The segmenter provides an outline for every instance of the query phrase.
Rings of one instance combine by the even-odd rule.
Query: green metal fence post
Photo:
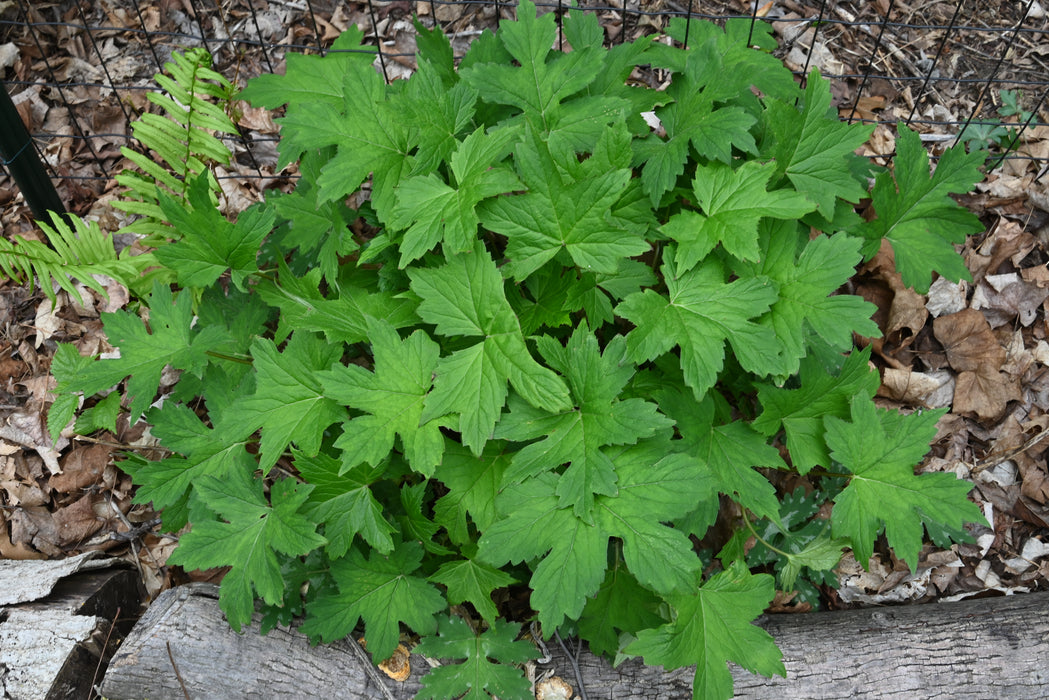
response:
[[[65,214],[65,207],[36,152],[29,134],[5,87],[0,87],[0,157],[21,191],[35,218],[50,223],[51,218],[48,212],[53,211],[59,214]]]

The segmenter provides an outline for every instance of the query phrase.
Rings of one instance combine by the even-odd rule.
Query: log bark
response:
[[[951,603],[768,617],[759,621],[776,639],[784,654],[787,678],[765,679],[732,667],[738,698],[932,698],[1049,698],[1049,593],[1034,594]],[[197,584],[165,592],[149,609],[111,662],[101,693],[110,700],[261,697],[378,698],[405,700],[414,696],[429,662],[413,653],[410,677],[402,683],[366,671],[348,642],[310,648],[302,634],[281,627],[264,637],[257,635],[259,616],[241,636],[231,631],[219,611],[216,587]],[[615,668],[584,649],[576,660],[589,698],[691,698],[692,668],[669,672],[631,660]],[[539,666],[540,673],[550,670],[579,690],[568,652],[556,642],[549,642],[550,662]]]
[[[123,567],[124,563],[92,555],[55,562],[42,561],[19,562],[5,561],[0,570],[0,657],[0,697],[13,700],[52,700],[92,697],[92,683],[101,679],[107,661],[119,639],[130,630],[143,596],[139,573]]]

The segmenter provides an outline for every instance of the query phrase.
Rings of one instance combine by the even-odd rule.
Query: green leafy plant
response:
[[[932,174],[917,135],[901,126],[895,170],[879,173],[868,195],[869,162],[854,154],[871,130],[836,120],[827,82],[814,72],[803,91],[768,51],[775,46],[765,25],[671,22],[672,45],[645,39],[607,49],[596,17],[573,9],[562,24],[570,52],[554,50],[559,25],[523,0],[516,19],[480,36],[457,65],[444,34],[419,27],[419,67],[409,80],[385,84],[354,27],[324,56],[289,56],[286,74],[259,77],[240,96],[258,106],[283,109],[280,161],[302,173],[293,192],[275,193],[228,222],[216,210],[206,172],[187,173],[182,190],[157,195],[157,211],[180,235],[156,254],[181,289],[158,284],[144,301],[148,319],[120,311],[102,319],[120,358],[94,360],[62,347],[54,365],[59,392],[101,393],[122,382],[132,421],[144,415],[171,456],[155,462],[129,457],[123,465],[172,531],[191,525],[170,562],[189,567],[229,566],[219,601],[233,626],[248,623],[261,597],[267,626],[304,614],[301,630],[325,642],[344,637],[362,625],[375,660],[389,657],[405,629],[423,636],[418,651],[464,662],[443,666],[426,680],[422,697],[526,697],[529,690],[518,665],[533,655],[514,638],[520,622],[533,617],[544,634],[578,632],[599,653],[675,668],[696,664],[694,697],[730,697],[729,660],[763,675],[785,672],[773,639],[752,623],[779,590],[827,584],[845,546],[863,562],[886,544],[914,568],[925,528],[964,539],[964,523],[983,520],[964,482],[943,474],[915,474],[941,413],[901,414],[873,406],[878,377],[852,337],[878,335],[870,303],[838,291],[887,239],[906,283],[925,291],[935,274],[966,276],[953,245],[980,225],[946,195],[970,189],[983,156],[950,149]],[[627,84],[637,65],[657,66],[672,78],[666,92]],[[502,602],[526,583],[531,611],[514,619]],[[165,366],[182,376],[161,404],[153,405]],[[469,603],[479,633],[446,611]],[[719,538],[712,527],[719,511],[738,534]],[[865,222],[854,207],[870,195],[876,217]]]
[[[997,109],[1000,120],[974,120],[967,125],[959,135],[959,141],[966,144],[969,149],[986,151],[994,147],[1006,153],[1016,147],[1020,134],[1017,124],[1026,124],[1032,117],[1032,113],[1024,109],[1020,104],[1022,93],[1018,90],[1002,90],[999,95],[1001,103]]]
[[[183,203],[188,196],[187,187],[195,176],[205,176],[214,197],[220,192],[218,183],[210,169],[213,164],[230,164],[231,150],[215,133],[237,135],[237,129],[225,110],[234,91],[229,81],[211,68],[212,58],[206,50],[197,48],[172,54],[172,61],[165,64],[166,73],[153,76],[164,92],[147,92],[147,99],[161,110],[160,114],[147,112],[132,124],[133,134],[147,152],[142,153],[127,147],[121,147],[121,153],[139,169],[127,169],[115,178],[125,190],[124,198],[113,203],[114,208],[139,216],[125,231],[145,235],[151,244],[157,245],[176,235],[160,203],[165,193]]]
[[[0,271],[10,278],[20,281],[27,280],[33,288],[38,279],[42,291],[54,304],[57,300],[54,286],[66,292],[79,303],[84,303],[76,282],[107,298],[107,291],[94,275],[106,276],[132,287],[139,287],[142,274],[150,267],[156,265],[156,259],[150,254],[133,256],[126,248],[119,253],[115,250],[112,234],[102,232],[97,222],[88,222],[78,217],[52,214],[51,226],[42,221],[38,223],[49,243],[19,238],[14,241],[0,238]]]

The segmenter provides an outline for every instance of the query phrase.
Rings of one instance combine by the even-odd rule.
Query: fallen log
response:
[[[58,561],[0,561],[0,697],[12,700],[51,700],[92,697],[92,683],[100,678],[110,654],[120,638],[129,631],[144,595],[138,572],[128,568],[125,562],[91,552]]]
[[[951,603],[764,617],[758,622],[774,636],[783,652],[788,677],[767,679],[732,668],[738,698],[918,698],[929,697],[1018,699],[1049,696],[1049,592]],[[258,633],[259,615],[242,635],[231,631],[219,610],[215,586],[196,584],[165,592],[154,602],[112,660],[101,691],[110,700],[265,697],[376,698],[406,700],[416,694],[429,662],[413,653],[408,680],[397,682],[365,666],[349,641],[312,648],[297,631],[279,628],[262,637]],[[590,698],[691,698],[692,669],[669,672],[631,660],[615,668],[583,649],[576,662]],[[550,670],[579,689],[569,652],[555,642],[548,645],[551,661],[538,667],[540,674]]]

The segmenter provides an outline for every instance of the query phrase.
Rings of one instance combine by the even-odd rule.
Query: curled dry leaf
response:
[[[536,700],[571,700],[574,695],[574,690],[571,685],[558,676],[554,676],[537,683],[535,688],[536,694]]]
[[[929,313],[926,307],[926,301],[923,296],[908,288],[896,290],[890,311],[887,336],[907,328],[910,333],[910,337],[914,337],[925,326]]]
[[[57,537],[54,543],[63,550],[77,547],[84,543],[102,527],[104,523],[95,512],[94,505],[99,495],[92,493],[88,493],[73,503],[59,509],[52,515],[57,531]]]
[[[1018,401],[1022,399],[1019,380],[1012,378],[996,369],[994,365],[980,366],[974,371],[966,371],[958,374],[954,396],[954,411],[958,413],[974,415],[981,420],[992,421],[998,420],[1005,412],[1009,401]]]
[[[889,367],[885,369],[882,376],[882,384],[878,391],[878,395],[908,404],[936,408],[952,405],[955,381],[951,373],[945,370],[939,370],[925,373]]]
[[[971,308],[933,320],[933,331],[936,338],[944,347],[950,366],[958,372],[975,371],[981,368],[990,368],[996,371],[1003,364],[1006,354],[993,333],[987,320],[981,312]]]
[[[939,277],[932,283],[926,304],[926,309],[934,319],[944,315],[956,313],[966,308],[966,292],[969,284],[964,281],[955,283],[943,277]]]
[[[394,681],[403,682],[409,677],[411,672],[410,663],[410,653],[404,645],[398,645],[394,652],[390,658],[378,664],[378,668]]]
[[[49,487],[62,493],[72,493],[85,488],[100,481],[110,459],[111,449],[103,445],[94,444],[79,446],[75,448],[61,459],[62,473],[52,476],[49,482]]]
[[[1043,302],[1049,297],[1049,289],[1045,289],[1024,280],[1016,272],[998,275],[989,275],[976,287],[971,304],[973,310],[982,310],[990,325],[996,327],[1012,323],[1017,318],[1024,327],[1030,326],[1036,319]]]

